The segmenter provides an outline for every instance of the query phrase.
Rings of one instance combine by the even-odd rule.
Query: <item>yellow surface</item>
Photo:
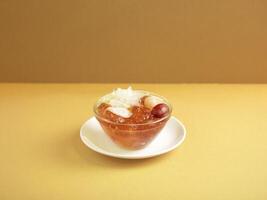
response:
[[[142,160],[123,160],[102,156],[88,149],[79,139],[79,129],[83,122],[93,114],[92,106],[99,96],[109,92],[112,88],[123,85],[69,84],[0,84],[0,200],[60,199],[91,199],[119,199],[151,199],[158,200],[167,199],[171,200],[178,199],[243,199],[267,200],[267,85],[164,85],[133,85],[137,88],[154,91],[166,97],[172,102],[174,109],[173,114],[185,123],[188,133],[185,143],[174,151],[159,157]]]
[[[267,65],[266,53],[267,49],[267,2],[263,0],[148,0],[115,0],[109,1],[93,0],[0,0],[0,81],[27,82],[119,82],[152,82],[156,83],[175,82],[196,82],[266,83]]]

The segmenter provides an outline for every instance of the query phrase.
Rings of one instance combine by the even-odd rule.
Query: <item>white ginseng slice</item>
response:
[[[121,107],[109,107],[106,109],[113,113],[124,118],[129,118],[132,114],[127,108]]]
[[[146,107],[152,110],[153,108],[154,107],[159,104],[162,103],[164,103],[164,101],[158,97],[154,96],[149,96],[145,98],[144,103],[145,107]]]

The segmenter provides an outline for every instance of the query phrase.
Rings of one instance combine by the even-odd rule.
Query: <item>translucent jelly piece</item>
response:
[[[150,120],[150,114],[151,114],[149,109],[143,106],[134,106],[132,109],[132,113],[133,113],[131,117],[130,118],[130,122],[134,124],[146,123],[147,122]]]

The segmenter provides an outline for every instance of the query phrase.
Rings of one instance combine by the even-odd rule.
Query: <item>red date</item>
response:
[[[169,113],[169,108],[166,104],[162,103],[161,103],[159,104],[158,104],[154,107],[153,108],[151,112],[152,116],[158,118],[162,118],[168,115]]]

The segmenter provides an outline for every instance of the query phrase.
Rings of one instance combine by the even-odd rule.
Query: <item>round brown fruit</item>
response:
[[[151,112],[152,116],[158,118],[162,118],[168,115],[169,113],[169,108],[166,104],[162,103],[161,103],[159,104],[158,104],[154,107],[153,108]]]

